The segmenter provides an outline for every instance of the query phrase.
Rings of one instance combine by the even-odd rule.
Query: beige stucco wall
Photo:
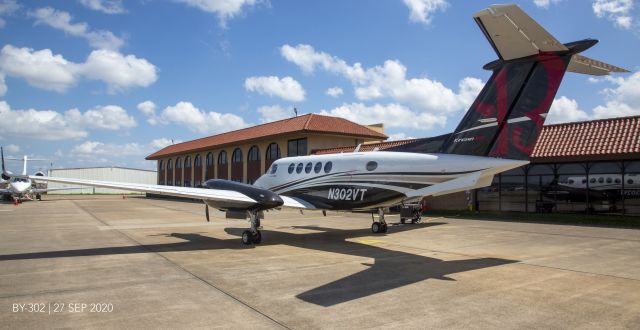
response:
[[[276,143],[279,145],[282,159],[287,156],[287,146],[289,140],[303,138],[307,138],[307,154],[316,149],[320,149],[349,146],[353,146],[368,141],[379,141],[370,139],[369,140],[357,139],[355,137],[326,135],[318,134],[294,134],[285,136],[257,141],[223,148],[216,148],[197,152],[180,154],[170,157],[162,158],[166,168],[166,161],[171,158],[174,163],[173,167],[174,175],[174,181],[176,176],[175,160],[180,156],[183,162],[186,156],[190,154],[192,165],[190,169],[185,169],[183,165],[179,170],[182,171],[182,184],[184,184],[184,170],[191,170],[192,187],[196,183],[192,181],[195,177],[194,159],[198,153],[202,158],[202,178],[204,179],[206,171],[206,155],[210,152],[214,152],[214,163],[215,165],[214,178],[218,178],[217,171],[218,166],[217,161],[219,153],[223,150],[227,152],[227,177],[231,178],[231,160],[234,149],[238,147],[242,150],[243,162],[243,181],[246,182],[247,178],[247,162],[249,149],[254,145],[258,146],[260,151],[261,173],[265,173],[266,155],[266,151],[269,144]],[[158,171],[159,175],[164,175],[164,180],[166,183],[166,171]]]

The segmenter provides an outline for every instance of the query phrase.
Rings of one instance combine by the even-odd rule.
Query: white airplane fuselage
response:
[[[292,157],[277,159],[267,171],[253,185],[284,196],[293,197],[321,209],[348,210],[369,209],[394,205],[399,203],[411,196],[413,192],[479,171],[488,176],[527,164],[527,161],[503,159],[487,157],[445,154],[429,154],[378,151]]]

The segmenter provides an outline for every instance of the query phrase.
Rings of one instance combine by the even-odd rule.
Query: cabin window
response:
[[[591,178],[589,181],[589,183],[595,183],[596,182],[596,178]]]
[[[278,166],[277,164],[272,164],[270,172],[270,174],[275,174],[277,170]]]
[[[611,177],[608,177],[606,180],[607,183],[612,183],[612,181],[613,181]]]
[[[617,178],[614,180],[616,184],[620,184],[621,183],[621,179]]]
[[[296,173],[300,174],[302,172],[303,168],[304,165],[301,163],[299,163],[296,168]]]
[[[314,165],[310,162],[306,164],[305,169],[305,173],[307,173],[307,174],[311,172],[313,166]]]
[[[604,178],[603,177],[599,177],[598,180],[599,183],[603,183],[604,182]]]
[[[587,180],[586,179],[582,179],[582,184],[586,184]]]
[[[369,171],[374,171],[377,167],[378,166],[377,162],[373,161],[371,161],[366,164],[366,170]]]
[[[288,169],[288,173],[291,174],[292,174],[295,169],[295,163],[294,165],[293,163],[289,165]]]
[[[568,181],[569,184],[574,184],[574,180],[571,179],[569,180]]]
[[[322,168],[322,164],[321,162],[317,162],[314,167],[314,171],[315,173],[319,173],[320,172]]]
[[[634,183],[634,180],[632,179],[628,179],[627,182],[627,184],[631,184],[630,185]]]
[[[324,171],[325,173],[329,173],[331,171],[332,167],[332,162],[331,161],[327,162],[324,166]]]

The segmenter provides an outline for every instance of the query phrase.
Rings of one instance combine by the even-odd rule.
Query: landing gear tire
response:
[[[405,224],[406,223],[406,219],[405,218],[401,218],[400,220],[401,224]]]
[[[42,197],[41,194],[36,194],[36,198],[38,201],[42,201]]]
[[[251,245],[253,242],[253,233],[249,230],[245,230],[242,234],[242,243],[245,245]]]
[[[252,234],[252,240],[254,244],[260,244],[262,238],[261,233],[258,229],[256,232]]]
[[[380,223],[378,222],[374,222],[371,227],[371,231],[374,233],[380,233],[382,227]]]
[[[383,223],[380,229],[380,233],[386,233],[388,229],[388,227],[386,223],[384,225]]]

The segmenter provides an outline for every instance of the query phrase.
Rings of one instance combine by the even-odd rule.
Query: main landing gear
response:
[[[386,233],[388,228],[388,226],[384,218],[384,209],[379,207],[378,212],[378,221],[375,221],[372,223],[371,230],[374,233]],[[373,219],[373,215],[372,213],[372,217]]]
[[[242,243],[246,245],[255,244],[260,244],[261,242],[260,222],[259,213],[256,211],[248,211],[249,216],[249,220],[251,228],[246,230],[242,233]]]

